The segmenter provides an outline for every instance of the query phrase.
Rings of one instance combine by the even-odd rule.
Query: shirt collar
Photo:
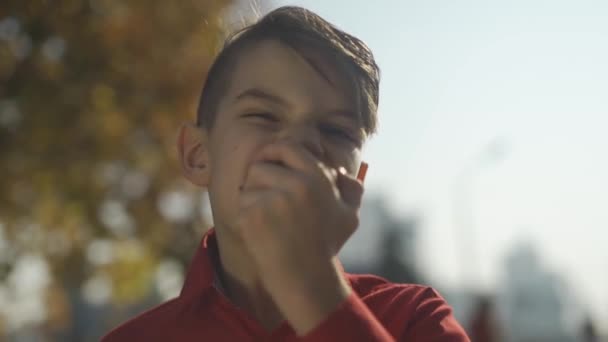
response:
[[[221,288],[215,268],[213,259],[217,254],[217,243],[215,229],[211,227],[204,235],[195,254],[194,258],[191,263],[181,292],[179,297],[186,298],[191,298],[199,295],[215,285],[219,289]]]
[[[216,236],[215,228],[210,228],[204,235],[195,254],[194,258],[191,263],[183,286],[180,294],[180,298],[185,299],[193,298],[202,294],[211,288],[214,288],[221,293],[223,293],[223,287],[219,276],[215,267],[219,261],[219,253]],[[342,265],[338,260],[337,265],[340,271],[346,274],[348,281],[352,284],[350,277],[349,278]]]

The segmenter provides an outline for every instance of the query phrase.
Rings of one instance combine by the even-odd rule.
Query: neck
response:
[[[226,296],[237,306],[252,315],[266,330],[271,331],[278,327],[283,320],[282,316],[270,295],[260,284],[259,276],[251,259],[241,241],[232,236],[225,230],[215,228],[216,232],[218,251],[218,257],[215,263],[216,269]]]

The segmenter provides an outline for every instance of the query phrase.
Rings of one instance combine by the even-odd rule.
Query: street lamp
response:
[[[479,279],[480,261],[478,253],[478,247],[477,236],[474,221],[474,190],[475,180],[481,168],[491,163],[504,159],[505,151],[503,140],[495,139],[470,159],[462,170],[455,178],[453,192],[453,206],[454,222],[456,230],[456,236],[457,248],[461,265],[462,286],[471,288],[473,291],[479,283]]]

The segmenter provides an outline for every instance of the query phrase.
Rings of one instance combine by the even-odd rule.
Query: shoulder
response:
[[[469,341],[464,330],[454,317],[452,309],[438,291],[431,287],[422,285],[393,283],[383,278],[371,275],[360,275],[346,274],[353,289],[367,306],[374,314],[394,336],[401,336],[406,340],[424,340]]]
[[[164,327],[174,320],[172,319],[177,316],[179,311],[179,298],[175,298],[142,313],[113,329],[100,340],[103,342],[116,342],[125,341],[148,340],[158,340],[162,331],[165,331]]]
[[[408,302],[414,305],[422,303],[427,299],[438,298],[443,299],[439,293],[434,288],[427,286],[415,284],[394,283],[378,276],[367,274],[351,274],[347,273],[347,277],[353,289],[361,298],[372,297],[392,297],[401,301]]]

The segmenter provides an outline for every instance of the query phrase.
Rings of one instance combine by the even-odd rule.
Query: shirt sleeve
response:
[[[471,342],[465,331],[455,318],[451,308],[435,289],[429,287],[423,292],[422,297],[416,309],[416,314],[409,327],[399,341],[417,341],[440,342]]]
[[[423,292],[416,310],[416,314],[411,321],[405,321],[402,323],[408,327],[402,336],[395,337],[390,334],[369,309],[366,305],[354,292],[332,313],[318,326],[306,335],[301,337],[298,341],[307,342],[345,341],[360,342],[395,342],[400,341],[414,342],[418,341],[433,342],[470,342],[464,330],[453,316],[452,311],[443,298],[431,287]],[[396,299],[396,303],[401,302]]]

